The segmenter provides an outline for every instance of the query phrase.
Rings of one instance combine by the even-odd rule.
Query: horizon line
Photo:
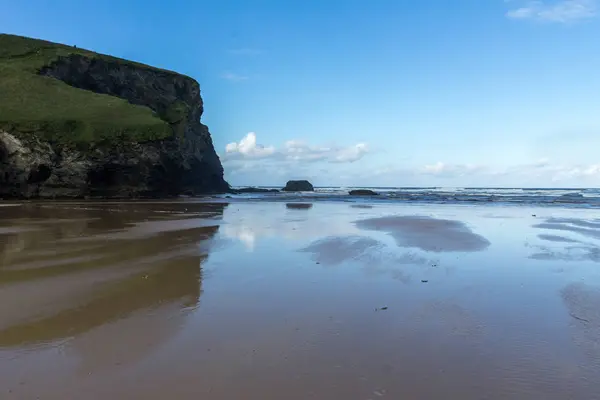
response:
[[[498,186],[494,187],[488,186],[364,186],[356,185],[352,186],[342,185],[313,185],[314,188],[354,188],[377,189],[468,189],[515,189],[538,190],[600,190],[600,187],[529,187],[525,186],[521,187],[515,186]],[[248,187],[263,188],[275,188],[284,187],[285,184],[281,185],[229,185],[234,188],[244,188]]]

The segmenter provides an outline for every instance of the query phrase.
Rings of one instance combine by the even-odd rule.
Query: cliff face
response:
[[[198,83],[189,77],[111,58],[90,57],[80,54],[68,54],[55,59],[37,70],[37,74],[47,80],[58,80],[73,88],[123,99],[132,104],[147,107],[161,120],[168,123],[173,133],[161,139],[141,140],[122,135],[116,140],[91,141],[84,146],[67,144],[44,133],[44,124],[35,124],[27,133],[17,126],[7,128],[0,126],[0,198],[31,198],[100,196],[105,197],[159,197],[186,194],[192,195],[227,191],[229,187],[223,178],[223,168],[215,151],[208,128],[200,122],[203,106]]]

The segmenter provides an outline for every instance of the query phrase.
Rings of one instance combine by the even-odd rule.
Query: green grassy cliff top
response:
[[[39,75],[40,69],[63,57],[75,54],[121,63],[145,69],[167,72],[134,62],[103,55],[82,49],[40,40],[5,34],[0,34],[0,129],[27,134],[41,135],[46,140],[57,143],[71,145],[112,142],[119,140],[144,141],[164,138],[174,134],[171,126],[156,115],[150,108],[131,104],[123,99],[76,88],[51,77]]]

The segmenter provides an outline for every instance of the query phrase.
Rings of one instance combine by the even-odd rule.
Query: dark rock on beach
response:
[[[236,189],[232,190],[232,192],[237,194],[252,193],[278,193],[281,191],[277,189],[255,188],[257,187],[248,187],[246,188]]]
[[[314,191],[314,187],[313,186],[309,181],[305,180],[289,180],[283,190],[284,191],[291,192]]]
[[[349,191],[349,194],[355,196],[374,196],[379,195],[378,193],[371,190],[363,189],[356,189],[358,190],[353,190]]]

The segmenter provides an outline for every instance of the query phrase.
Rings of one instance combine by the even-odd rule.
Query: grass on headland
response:
[[[99,143],[108,143],[125,140],[140,142],[165,138],[174,134],[170,124],[155,114],[150,108],[131,104],[125,100],[116,97],[79,89],[53,78],[39,75],[38,71],[60,57],[72,54],[79,54],[94,58],[102,58],[133,65],[146,69],[155,69],[148,66],[95,53],[74,47],[12,35],[0,34],[0,129],[42,135],[44,139],[56,143],[78,146]],[[177,108],[174,113],[181,113]]]

